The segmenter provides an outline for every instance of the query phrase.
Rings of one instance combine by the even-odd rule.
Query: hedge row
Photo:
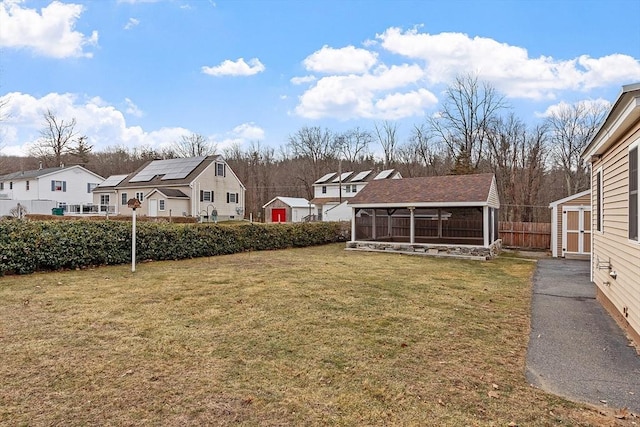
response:
[[[26,274],[38,271],[69,269],[103,265],[123,264],[131,261],[131,224],[118,221],[0,221],[0,274]],[[136,260],[173,260],[211,256],[257,250],[269,250],[325,244],[341,238],[341,223],[312,223],[284,224],[250,224],[238,226],[199,224],[141,223],[137,225]]]

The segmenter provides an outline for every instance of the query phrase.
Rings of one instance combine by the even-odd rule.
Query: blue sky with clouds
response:
[[[0,0],[0,100],[6,103],[0,143],[4,154],[24,154],[38,137],[44,111],[51,109],[61,119],[77,118],[77,129],[88,136],[97,151],[109,146],[162,148],[190,133],[199,133],[215,141],[219,148],[256,141],[276,148],[286,143],[288,137],[304,125],[326,127],[338,132],[357,127],[372,129],[374,123],[389,119],[398,123],[401,137],[438,110],[443,91],[458,74],[474,73],[503,93],[521,119],[533,124],[560,103],[614,101],[623,84],[640,82],[640,0],[572,1],[522,1],[232,0],[78,0],[72,1]]]

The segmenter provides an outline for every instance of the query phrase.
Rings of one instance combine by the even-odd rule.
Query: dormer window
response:
[[[216,162],[215,167],[215,175],[225,177],[226,175],[225,165],[224,163]]]

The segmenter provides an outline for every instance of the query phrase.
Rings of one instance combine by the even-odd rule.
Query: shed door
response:
[[[286,222],[286,208],[273,208],[272,211],[272,222]]]
[[[571,254],[589,254],[591,245],[591,214],[590,210],[580,207],[565,207],[563,210],[563,226],[562,255]]]

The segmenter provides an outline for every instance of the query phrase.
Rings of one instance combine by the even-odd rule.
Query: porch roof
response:
[[[418,207],[467,206],[486,206],[499,208],[499,202],[494,175],[490,173],[482,174],[437,176],[429,177],[407,178],[392,180],[372,181],[355,196],[349,200],[348,205],[354,208]]]

